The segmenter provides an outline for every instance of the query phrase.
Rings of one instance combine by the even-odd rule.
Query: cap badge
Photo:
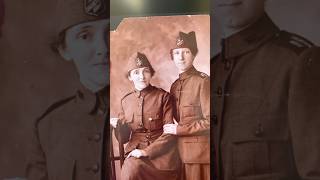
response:
[[[178,38],[177,41],[177,46],[181,46],[184,42],[184,40],[180,38]]]
[[[142,64],[142,60],[139,58],[136,59],[137,66],[141,66]]]
[[[106,13],[106,5],[104,0],[84,0],[84,5],[85,13],[90,15],[97,16],[104,15],[102,14]]]

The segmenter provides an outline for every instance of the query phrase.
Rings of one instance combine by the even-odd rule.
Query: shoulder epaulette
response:
[[[121,98],[121,102],[128,96],[133,93],[135,92],[133,91],[130,92],[126,94]]]
[[[200,77],[203,78],[208,78],[210,76],[206,74],[207,73],[199,72]]]
[[[72,95],[74,96],[71,96],[61,100],[54,103],[50,106],[47,109],[43,114],[36,119],[36,121],[37,123],[45,117],[50,113],[56,109],[67,103],[72,100],[76,98],[76,95]]]
[[[161,88],[157,87],[157,89],[158,89],[164,93],[170,93],[165,90]]]
[[[305,50],[314,46],[314,44],[310,41],[303,37],[296,34],[285,31],[280,31],[277,35],[277,43],[280,45],[288,48],[295,52],[295,53],[299,55]]]

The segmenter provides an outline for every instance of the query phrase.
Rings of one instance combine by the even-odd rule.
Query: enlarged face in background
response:
[[[4,8],[4,4],[3,0],[0,0],[0,36],[1,38],[2,26],[4,19],[4,10],[5,12]]]
[[[142,90],[148,86],[149,86],[152,76],[152,74],[150,68],[146,67],[141,67],[143,68],[138,68],[134,69],[129,72],[129,76],[128,79],[133,82],[134,85],[137,90]]]
[[[108,84],[109,80],[109,69],[108,50],[107,44],[109,37],[109,21],[105,19],[101,20],[91,21],[79,24],[78,24],[67,29],[65,33],[65,47],[59,49],[60,54],[67,60],[72,60],[76,67],[79,74],[81,83],[86,87],[93,92],[96,92],[103,88]]]
[[[223,27],[235,29],[240,29],[245,27],[256,21],[264,12],[265,0],[213,0],[213,13],[215,17],[216,17]]]
[[[177,48],[172,50],[172,54],[173,60],[175,64],[178,69],[179,73],[185,72],[186,71],[192,67],[195,56],[194,56],[189,48]]]

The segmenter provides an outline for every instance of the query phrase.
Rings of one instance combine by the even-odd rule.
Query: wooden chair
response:
[[[114,151],[112,133],[114,131],[116,131],[116,129],[111,126],[110,129],[110,154],[111,172],[111,180],[116,180],[116,172],[115,163],[116,161],[120,161],[120,168],[121,168],[125,159],[124,150],[124,144],[123,144],[121,139],[122,138],[118,139],[119,146],[118,144],[119,155],[117,156],[115,156]]]

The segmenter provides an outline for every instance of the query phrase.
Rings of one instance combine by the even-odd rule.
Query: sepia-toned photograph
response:
[[[116,29],[110,32],[110,121],[111,142],[110,153],[111,179],[123,180],[136,179],[146,180],[151,179],[157,180],[170,179],[210,179],[210,145],[209,141],[210,129],[210,25],[210,19],[208,15],[183,15],[177,16],[129,17],[122,20]]]

